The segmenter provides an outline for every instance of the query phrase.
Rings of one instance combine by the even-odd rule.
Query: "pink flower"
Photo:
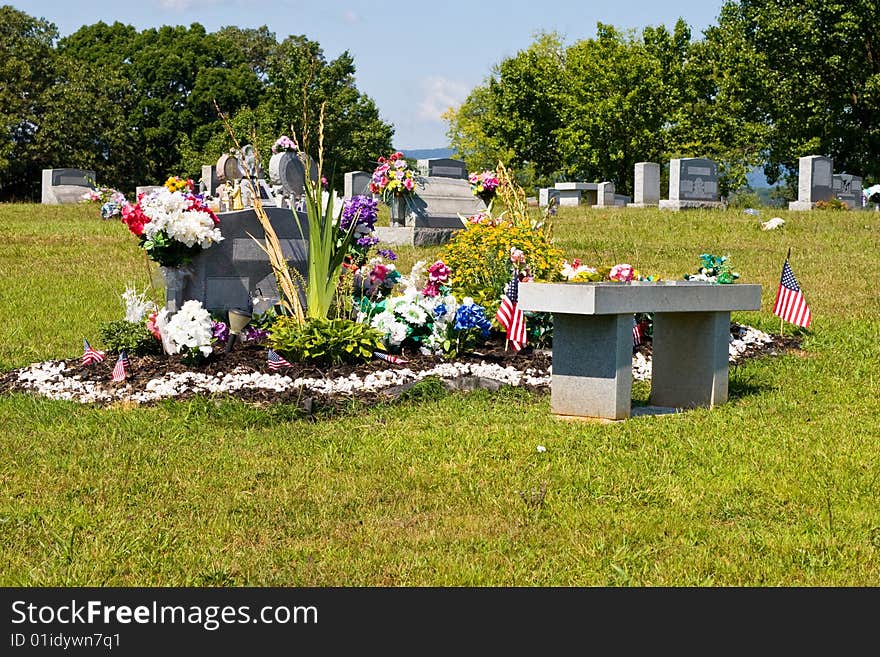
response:
[[[633,267],[629,264],[618,264],[613,266],[609,274],[609,279],[613,281],[622,281],[627,282],[633,279],[634,272]]]
[[[412,191],[414,187],[414,183],[412,178],[405,178],[403,182],[404,187],[408,190],[406,191]]]
[[[514,265],[522,266],[525,262],[525,257],[524,253],[520,250],[514,247],[512,247],[510,251],[510,258]]]
[[[434,281],[429,281],[422,290],[422,294],[427,297],[435,297],[439,295],[439,284]]]
[[[448,281],[451,270],[443,261],[438,260],[428,268],[429,277],[429,281],[433,282],[442,283]]]
[[[157,312],[151,312],[148,316],[146,324],[147,329],[156,339],[161,340],[161,335],[156,322],[157,318]]]

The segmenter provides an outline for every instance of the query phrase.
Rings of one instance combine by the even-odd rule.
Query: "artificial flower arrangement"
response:
[[[179,176],[171,176],[165,181],[164,186],[171,192],[193,192],[195,187],[193,179],[185,179]]]
[[[378,165],[373,172],[369,186],[371,193],[381,196],[383,201],[390,204],[391,200],[396,197],[409,197],[415,194],[416,184],[416,177],[405,158],[402,152],[396,152],[387,157],[378,157]]]
[[[99,187],[99,188],[87,191],[81,196],[81,202],[86,203],[101,203],[100,213],[103,219],[110,219],[117,216],[121,216],[122,208],[129,203],[123,193],[110,187]]]
[[[712,254],[704,253],[699,256],[701,262],[701,266],[695,274],[685,274],[683,279],[691,281],[700,281],[724,284],[730,284],[740,278],[740,274],[734,271],[730,265],[728,256],[716,256]]]
[[[657,281],[661,279],[653,275],[643,275],[630,264],[626,263],[619,263],[612,266],[592,267],[582,264],[581,259],[575,258],[570,262],[564,259],[560,271],[561,276],[565,281],[574,282],[620,282],[643,281]]]
[[[471,173],[468,177],[472,193],[488,204],[494,197],[500,181],[495,171],[485,170],[479,173]]]
[[[417,349],[422,353],[452,357],[464,350],[472,348],[481,340],[488,338],[491,325],[483,307],[467,296],[459,303],[449,287],[451,270],[441,259],[427,267],[425,261],[417,261],[408,277],[397,278],[403,288],[402,294],[383,297],[376,302],[365,296],[360,299],[357,321],[367,322],[382,333],[385,346],[390,351],[398,351],[408,347]]]
[[[340,215],[338,228],[340,233],[340,239],[351,231],[351,238],[348,243],[349,254],[354,263],[360,265],[365,262],[369,250],[379,242],[379,238],[375,235],[375,225],[378,214],[378,202],[365,195],[356,195],[344,201]]]
[[[224,239],[219,228],[219,219],[205,203],[201,196],[186,192],[164,189],[139,196],[137,204],[126,205],[121,212],[122,220],[133,234],[139,238],[139,244],[152,260],[165,267],[177,267],[191,263],[193,257],[202,250]]]
[[[196,363],[211,355],[215,341],[224,335],[225,325],[215,321],[199,300],[187,300],[178,311],[171,316],[165,308],[156,314],[151,314],[147,326],[161,341],[165,352],[169,354],[181,354],[185,362]],[[228,328],[225,333],[228,337]]]
[[[271,152],[274,154],[285,152],[290,152],[295,153],[299,151],[297,144],[289,137],[285,135],[282,135],[274,142],[271,148]]]

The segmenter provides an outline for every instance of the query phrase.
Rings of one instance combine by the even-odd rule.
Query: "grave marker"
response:
[[[633,203],[628,203],[628,207],[637,207],[641,208],[658,206],[660,199],[660,164],[652,162],[640,162],[635,164],[634,191]]]
[[[799,158],[798,183],[798,200],[789,203],[789,210],[796,211],[811,210],[816,202],[828,200],[833,197],[833,159],[823,156],[813,155]]]
[[[468,176],[465,162],[458,160],[443,158],[435,159],[422,159],[417,162],[420,175],[426,177],[440,177],[466,180]]]
[[[42,169],[41,202],[45,204],[67,204],[80,202],[84,193],[95,188],[95,171],[67,168],[59,169]]]
[[[718,170],[717,165],[713,160],[702,158],[678,158],[670,160],[669,191],[669,200],[659,200],[658,206],[662,209],[678,210],[692,208],[723,208],[725,204],[720,199],[718,181]]]

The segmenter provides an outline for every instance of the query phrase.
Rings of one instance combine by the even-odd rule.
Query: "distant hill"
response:
[[[414,159],[424,159],[447,158],[451,158],[454,152],[454,149],[444,148],[435,148],[433,149],[398,149],[404,153],[405,158]]]

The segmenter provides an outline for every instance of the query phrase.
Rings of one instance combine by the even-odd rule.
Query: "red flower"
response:
[[[126,224],[130,231],[135,235],[139,237],[143,235],[144,231],[144,225],[151,220],[144,214],[139,204],[133,205],[130,204],[123,207],[121,221]]]
[[[381,164],[383,164],[387,161],[385,157],[380,156],[377,161]]]

